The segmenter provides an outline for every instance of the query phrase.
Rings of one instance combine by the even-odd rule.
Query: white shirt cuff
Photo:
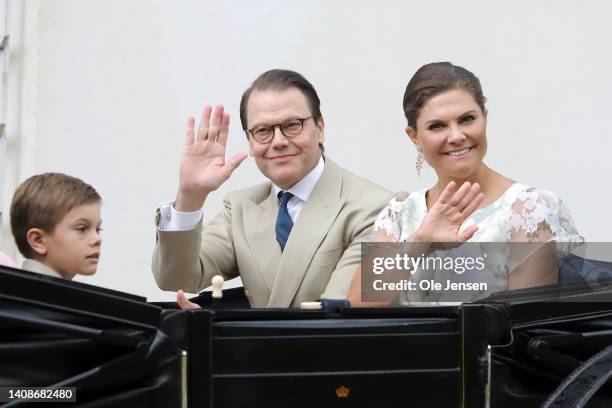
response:
[[[179,212],[173,207],[174,201],[163,203],[160,206],[159,229],[165,231],[186,231],[195,229],[201,222],[203,213],[202,209],[192,212]]]

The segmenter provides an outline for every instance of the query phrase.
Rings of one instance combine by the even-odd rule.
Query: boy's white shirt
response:
[[[40,262],[32,259],[25,259],[22,265],[22,269],[32,272],[38,273],[58,278],[63,278],[61,275],[51,268]]]

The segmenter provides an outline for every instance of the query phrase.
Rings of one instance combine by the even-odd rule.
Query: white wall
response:
[[[513,179],[557,192],[568,203],[580,231],[591,241],[612,241],[612,224],[608,212],[612,141],[608,108],[612,94],[612,29],[608,21],[612,4],[605,1],[516,1],[511,3],[498,1],[323,1],[227,0],[222,2],[126,0],[10,1],[12,43],[8,162],[2,164],[7,172],[5,192],[35,172],[60,171],[80,177],[95,186],[103,196],[104,242],[99,274],[81,281],[148,296],[152,300],[172,298],[157,288],[150,273],[150,257],[154,243],[153,215],[156,204],[173,198],[177,185],[177,167],[186,116],[199,113],[205,103],[223,103],[232,116],[229,147],[230,155],[248,148],[239,124],[238,106],[241,93],[263,70],[279,67],[300,71],[317,87],[326,123],[326,150],[336,162],[393,190],[416,190],[431,184],[435,178],[429,168],[420,180],[414,173],[415,150],[403,133],[402,95],[408,79],[423,63],[445,60],[464,66],[479,75],[489,104],[489,165]],[[262,181],[253,161],[249,159],[217,193],[210,196],[204,211],[207,219],[219,211],[223,193]],[[12,251],[4,219],[2,250]],[[3,203],[6,212],[10,193]]]

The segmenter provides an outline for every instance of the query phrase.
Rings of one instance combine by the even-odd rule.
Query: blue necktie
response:
[[[293,226],[293,222],[288,212],[287,205],[288,201],[293,197],[293,194],[286,192],[278,192],[278,197],[280,201],[279,210],[277,218],[275,232],[276,230],[276,238],[280,245],[282,251],[284,251],[285,246],[292,228]]]

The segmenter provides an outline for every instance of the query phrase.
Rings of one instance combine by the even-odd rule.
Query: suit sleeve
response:
[[[390,194],[384,193],[380,193],[375,201],[373,199],[369,206],[359,212],[358,221],[351,225],[352,231],[350,241],[345,249],[332,274],[324,292],[321,296],[321,299],[346,299],[348,295],[348,291],[350,283],[360,264],[361,260],[361,244],[370,241],[373,225],[377,216],[386,204],[388,203]]]
[[[157,238],[152,261],[152,270],[157,284],[162,290],[175,291],[181,289],[192,293],[196,293],[210,285],[212,277],[216,275],[222,275],[226,280],[238,276],[237,265],[233,242],[232,229],[231,202],[229,198],[224,197],[224,209],[212,220],[204,225],[200,224],[195,229],[186,231],[162,231],[157,226]],[[159,210],[156,224],[159,224]]]

